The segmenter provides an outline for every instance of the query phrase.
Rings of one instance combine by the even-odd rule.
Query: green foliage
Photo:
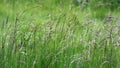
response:
[[[82,12],[81,7],[79,7],[73,6],[72,1],[72,0],[40,0],[17,0],[13,2],[15,3],[8,1],[4,0],[0,2],[0,32],[0,64],[0,68],[98,68],[111,68],[115,67],[116,68],[120,68],[120,57],[119,59],[120,54],[120,50],[119,46],[120,38],[119,36],[120,32],[119,27],[120,23],[118,17],[120,14],[117,10],[111,12],[108,6],[106,10],[104,7],[98,6],[97,7],[96,1],[90,1],[90,3]],[[106,22],[106,17],[109,13],[110,11],[110,15],[115,16],[108,22]],[[90,7],[93,6],[95,7]]]

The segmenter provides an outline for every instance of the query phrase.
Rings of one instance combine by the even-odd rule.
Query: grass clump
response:
[[[0,29],[0,38],[1,36],[0,43],[0,67],[3,68],[97,68],[95,67],[104,68],[120,68],[119,64],[120,60],[119,55],[119,43],[120,39],[119,34],[120,33],[119,26],[120,28],[119,19],[119,12],[115,11],[110,11],[109,9],[99,8],[101,9],[95,8],[93,8],[88,4],[87,8],[81,9],[81,6],[75,6],[71,3],[72,1],[67,2],[67,1],[62,5],[63,0],[61,1],[54,0],[50,2],[51,1],[44,0],[46,1],[33,1],[31,0],[30,2],[26,1],[17,1],[11,2],[6,3],[5,1],[1,2],[0,9],[1,18],[0,19]],[[15,6],[18,4],[18,7]],[[12,6],[11,8],[9,7]],[[24,8],[22,7],[25,6]],[[109,11],[110,13],[107,12]]]

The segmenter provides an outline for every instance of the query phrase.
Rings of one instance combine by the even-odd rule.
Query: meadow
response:
[[[99,3],[94,0],[88,4],[84,4],[84,3],[78,5],[74,4],[72,0],[19,0],[0,0],[0,68],[120,68],[120,14],[120,7],[109,7],[109,4],[105,4]]]

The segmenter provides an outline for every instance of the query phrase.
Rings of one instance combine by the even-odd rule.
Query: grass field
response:
[[[120,15],[120,9],[115,8],[117,9],[111,10],[108,6],[106,9],[103,5],[103,7],[95,6],[94,8],[91,4],[87,6],[81,5],[83,6],[76,6],[69,0],[63,1],[65,0],[50,0],[52,1],[46,0],[39,0],[41,1],[33,0],[15,0],[17,1],[11,0],[0,0],[0,68],[120,68]]]

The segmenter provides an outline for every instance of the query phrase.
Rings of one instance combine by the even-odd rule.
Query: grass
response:
[[[119,28],[120,26],[119,17],[120,13],[117,10],[111,11],[108,9],[103,8],[99,9],[95,9],[88,7],[84,8],[86,9],[82,9],[78,6],[75,6],[69,2],[65,2],[64,4],[56,4],[61,2],[63,1],[58,1],[58,2],[54,0],[50,2],[47,2],[47,0],[38,2],[32,1],[23,1],[25,0],[17,1],[11,1],[5,2],[5,0],[0,2],[0,25],[1,30],[0,35],[1,39],[0,40],[0,67],[3,68],[98,68],[119,68],[120,66],[120,53],[120,47],[119,49],[120,41],[120,36],[119,38],[120,32]],[[110,15],[114,17],[115,18],[107,23],[105,23],[105,19]]]

